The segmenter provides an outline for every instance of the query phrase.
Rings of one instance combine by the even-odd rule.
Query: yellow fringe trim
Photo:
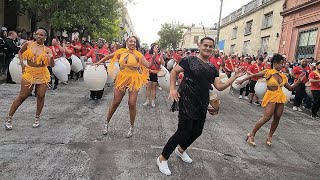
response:
[[[28,66],[24,68],[26,69],[25,70],[22,76],[22,79],[26,81],[29,84],[25,85],[30,87],[34,84],[48,84],[50,81],[50,74],[47,68],[48,67],[34,67]]]
[[[43,54],[39,56],[36,59],[35,57],[30,48],[26,50],[21,56],[23,60],[27,60],[32,62],[38,65],[43,65],[48,66],[49,64],[49,60],[46,55],[47,54]]]

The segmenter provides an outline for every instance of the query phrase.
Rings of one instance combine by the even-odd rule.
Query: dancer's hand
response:
[[[304,77],[305,79],[306,73],[304,72],[302,73],[298,76],[298,80],[303,81]]]
[[[236,84],[239,85],[241,85],[243,82],[243,80],[236,80]]]
[[[239,77],[243,76],[245,74],[245,70],[242,66],[241,68],[237,68],[234,75],[238,78]]]
[[[171,101],[175,101],[178,102],[180,97],[180,94],[176,91],[178,90],[170,90],[170,91],[169,95],[168,100],[170,97]]]

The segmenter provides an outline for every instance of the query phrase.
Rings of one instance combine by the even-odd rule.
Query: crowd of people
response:
[[[226,89],[234,82],[241,85],[245,80],[250,80],[249,84],[239,90],[239,99],[244,99],[253,104],[264,107],[264,114],[247,137],[248,144],[255,146],[254,137],[258,130],[273,117],[273,119],[266,143],[272,145],[272,137],[279,123],[287,99],[281,88],[284,87],[291,91],[295,91],[294,98],[293,110],[302,111],[301,107],[303,103],[305,108],[312,108],[312,117],[319,120],[318,112],[320,105],[320,63],[311,58],[289,61],[285,55],[277,54],[270,56],[266,53],[258,56],[240,56],[236,54],[229,55],[214,49],[215,41],[209,37],[202,38],[199,43],[199,49],[194,51],[177,50],[161,51],[159,45],[155,43],[151,45],[150,49],[144,49],[140,47],[139,39],[131,35],[124,43],[115,42],[108,42],[101,38],[96,41],[80,41],[77,36],[73,39],[53,37],[49,46],[45,46],[48,36],[46,28],[38,28],[32,37],[24,41],[21,34],[2,28],[0,41],[1,73],[7,75],[7,83],[13,83],[8,67],[13,57],[18,54],[23,73],[20,92],[12,104],[5,122],[5,129],[9,130],[13,129],[12,120],[14,114],[18,108],[27,98],[35,87],[35,91],[37,98],[37,109],[33,126],[35,128],[40,127],[40,115],[42,110],[47,89],[57,90],[59,79],[51,72],[57,58],[64,57],[72,64],[73,55],[86,61],[89,57],[95,65],[108,62],[107,72],[114,78],[114,95],[109,107],[103,130],[104,135],[108,134],[111,119],[121,102],[125,94],[129,93],[128,101],[130,117],[130,126],[126,137],[132,137],[137,110],[137,104],[138,92],[142,87],[146,87],[146,102],[142,105],[155,107],[156,91],[158,78],[157,74],[163,67],[167,67],[170,61],[175,61],[175,66],[170,71],[170,89],[169,96],[173,102],[173,110],[179,110],[178,121],[178,129],[168,141],[157,160],[157,164],[161,172],[167,175],[171,174],[167,161],[173,152],[185,162],[189,163],[193,161],[186,152],[189,146],[201,135],[208,110],[209,100],[209,91],[213,86],[219,91]],[[255,92],[255,86],[261,77],[266,79],[267,91],[261,102]],[[70,72],[68,80],[77,80],[83,77],[83,72]],[[225,73],[229,78],[224,84],[219,76],[220,73]],[[309,97],[306,92],[309,83],[313,98]],[[241,80],[235,80],[245,74],[249,75]],[[22,61],[27,59],[27,65]],[[180,86],[176,89],[177,81]],[[116,63],[120,64],[118,70]],[[69,82],[60,82],[66,84]]]

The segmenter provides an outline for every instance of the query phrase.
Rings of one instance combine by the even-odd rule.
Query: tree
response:
[[[160,37],[159,41],[161,48],[171,48],[176,49],[178,45],[178,43],[182,40],[183,34],[183,25],[177,23],[173,23],[169,24],[170,23],[166,23],[161,25],[161,29],[158,33],[158,34]]]

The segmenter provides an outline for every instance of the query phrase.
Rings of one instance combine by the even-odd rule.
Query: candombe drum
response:
[[[212,115],[217,115],[219,111],[220,103],[220,101],[217,95],[218,94],[216,94],[211,90],[210,89],[209,95],[209,99],[208,112]]]
[[[72,61],[71,70],[75,72],[76,73],[82,70],[83,68],[83,66],[81,61],[77,56],[73,55],[71,57]]]
[[[107,84],[108,86],[113,83],[114,83],[114,79],[115,80],[108,72],[107,74]],[[115,68],[118,69],[119,69],[119,64],[117,63],[115,63]],[[110,63],[111,62],[107,62],[106,65],[107,69],[109,67]],[[116,78],[117,74],[117,72],[115,76]]]
[[[311,84],[312,83],[308,82],[304,85],[306,86],[306,94],[311,98],[313,98],[312,93],[310,88]]]
[[[158,83],[159,85],[164,91],[169,92],[170,92],[170,74],[168,70],[163,66],[161,66],[161,70],[157,73],[158,79]]]
[[[53,74],[61,81],[64,82],[68,81],[68,74],[66,66],[64,65],[60,59],[61,58],[58,58],[54,60],[55,64],[54,67],[52,67]]]
[[[287,89],[288,88],[282,87],[282,90],[284,94],[285,94],[287,98],[287,102],[289,102],[291,98],[292,94],[292,92]]]
[[[91,57],[87,59],[87,62],[92,63],[92,58]]]
[[[63,64],[65,65],[67,70],[67,74],[70,74],[71,70],[71,67],[69,62],[65,57],[61,57],[60,59]]]
[[[17,57],[19,56],[15,56],[11,62],[10,62],[9,66],[9,70],[13,81],[17,83],[21,83],[22,75],[22,69],[19,58]],[[26,64],[26,62],[23,63]]]
[[[224,96],[227,96],[230,90],[230,86],[225,89],[226,90],[220,91],[219,91],[212,85],[213,89],[213,92],[218,95],[218,96],[221,100]],[[228,80],[228,78],[227,74],[223,73],[220,73],[219,76],[223,84],[224,83]]]
[[[242,80],[247,77],[249,76],[246,74],[242,76],[237,78],[232,84],[232,87],[237,90],[239,90],[244,87],[249,83],[249,80],[248,80],[244,82],[240,85],[239,86],[236,82],[239,80]],[[233,75],[235,73],[232,73],[232,77]]]
[[[107,72],[104,66],[105,65],[98,65],[88,64],[87,63],[86,68],[84,71],[84,76],[83,74],[84,81],[88,89],[92,91],[98,91],[104,89],[104,87],[107,81]]]
[[[173,68],[176,63],[174,59],[170,59],[167,64],[167,70],[169,70],[169,71],[173,69]]]
[[[261,100],[262,100],[267,90],[267,88],[266,79],[262,78],[263,79],[259,79],[256,84],[254,88],[255,93],[260,101]]]

